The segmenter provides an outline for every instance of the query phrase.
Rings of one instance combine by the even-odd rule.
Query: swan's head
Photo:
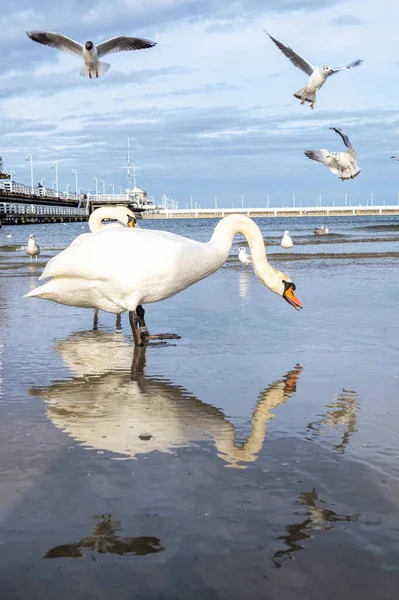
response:
[[[267,277],[258,276],[261,282],[272,291],[276,293],[282,297],[297,310],[299,310],[303,308],[302,304],[295,294],[296,286],[286,274],[272,267],[270,271],[268,269]]]
[[[128,214],[127,215],[127,226],[131,228],[132,228],[136,227],[137,223],[137,221],[135,217]]]
[[[284,233],[284,235],[288,235],[289,234],[289,230],[285,230]]]
[[[93,48],[93,42],[91,41],[87,41],[85,45],[85,48],[89,51],[91,51]]]

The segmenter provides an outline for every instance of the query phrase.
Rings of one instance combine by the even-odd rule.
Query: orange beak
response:
[[[283,293],[283,298],[297,310],[299,310],[303,308],[303,306],[299,299],[296,296],[294,292],[295,288],[295,285],[291,282],[286,282],[285,284],[286,288],[284,294]]]

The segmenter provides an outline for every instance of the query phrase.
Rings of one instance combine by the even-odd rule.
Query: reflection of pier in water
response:
[[[306,507],[305,513],[306,517],[303,521],[286,526],[286,534],[277,538],[284,541],[286,548],[275,552],[272,558],[274,565],[279,569],[286,560],[292,560],[292,553],[306,549],[300,542],[313,537],[311,532],[315,530],[321,530],[328,531],[333,529],[335,523],[340,522],[349,522],[357,520],[357,516],[345,515],[341,515],[326,507],[317,506],[316,501],[322,504],[327,504],[319,499],[317,491],[314,487],[311,492],[302,492],[299,496],[298,503]]]
[[[121,528],[121,524],[119,520],[115,519],[111,514],[98,516],[93,518],[100,520],[95,521],[94,528],[91,535],[86,536],[77,542],[56,546],[52,548],[45,554],[44,558],[80,558],[86,556],[90,553],[96,552],[101,554],[136,555],[140,556],[157,553],[166,549],[161,545],[161,540],[153,536],[127,537],[118,536],[117,533]]]
[[[309,431],[309,440],[314,440],[318,438],[327,430],[329,431],[334,430],[338,432],[342,431],[342,436],[339,442],[333,446],[335,452],[343,454],[348,443],[352,435],[356,432],[357,414],[360,409],[360,403],[356,392],[343,389],[341,394],[338,395],[334,401],[327,405],[327,412],[321,415],[322,419],[309,423],[307,427]]]
[[[145,374],[145,348],[135,348],[132,362],[133,347],[121,335],[95,331],[73,335],[57,345],[57,350],[62,356],[65,363],[76,376],[70,380],[58,381],[47,387],[30,389],[32,394],[43,397],[47,404],[47,415],[51,422],[85,447],[110,452],[130,458],[153,451],[170,452],[179,447],[186,447],[201,441],[214,441],[219,457],[231,466],[242,468],[247,464],[256,461],[264,443],[267,424],[275,415],[272,411],[286,402],[296,390],[296,383],[303,368],[298,365],[259,394],[252,416],[250,432],[246,440],[238,444],[235,430],[222,411],[200,400],[181,387],[161,377],[150,377]]]

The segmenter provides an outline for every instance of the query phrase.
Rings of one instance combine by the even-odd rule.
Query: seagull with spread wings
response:
[[[308,158],[324,164],[333,174],[338,176],[342,181],[355,178],[359,174],[361,170],[357,165],[357,160],[356,153],[350,142],[348,137],[341,129],[334,127],[329,128],[339,134],[348,150],[341,152],[330,152],[326,149],[316,150],[306,150],[304,153]]]
[[[363,61],[359,59],[343,67],[339,67],[335,68],[328,66],[319,67],[312,64],[296,52],[291,48],[283,44],[271,36],[267,31],[263,30],[290,61],[297,67],[307,74],[309,78],[304,87],[292,94],[301,101],[301,105],[308,101],[313,110],[316,99],[316,92],[322,87],[329,76],[341,71],[353,68],[361,65]]]
[[[91,78],[98,78],[105,74],[110,68],[110,64],[98,60],[107,54],[124,51],[139,50],[154,47],[156,43],[145,39],[133,37],[118,36],[101,43],[97,46],[91,41],[87,41],[84,46],[68,37],[60,33],[52,32],[26,31],[28,37],[34,41],[80,57],[84,62],[84,66],[80,72],[81,76]]]

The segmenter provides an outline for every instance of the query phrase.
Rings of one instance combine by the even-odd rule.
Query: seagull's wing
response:
[[[342,139],[346,147],[350,150],[354,151],[354,150],[347,135],[340,129],[335,127],[330,127],[330,129],[334,131],[341,136]]]
[[[323,164],[334,174],[337,175],[339,170],[333,157],[330,156],[330,152],[326,149],[319,150],[307,150],[303,152],[309,159],[314,160]]]
[[[304,151],[304,153],[309,159],[317,161],[327,165],[329,161],[328,162],[327,156],[329,155],[329,151],[325,149],[320,149],[322,150],[308,150]]]
[[[110,53],[114,53],[124,51],[139,50],[154,47],[157,43],[145,39],[133,37],[117,36],[99,44],[97,47],[97,53],[99,58],[105,55]]]
[[[28,31],[26,33],[30,39],[44,45],[46,45],[77,56],[82,56],[83,46],[77,42],[60,33],[52,32]]]
[[[310,76],[313,72],[316,67],[289,47],[286,46],[274,38],[265,30],[263,30],[283,53],[295,66],[299,68],[303,71]]]
[[[364,61],[360,59],[357,60],[345,66],[336,68],[333,68],[333,73],[332,71],[331,75],[336,73],[337,72],[353,68],[357,67],[363,64]]]

